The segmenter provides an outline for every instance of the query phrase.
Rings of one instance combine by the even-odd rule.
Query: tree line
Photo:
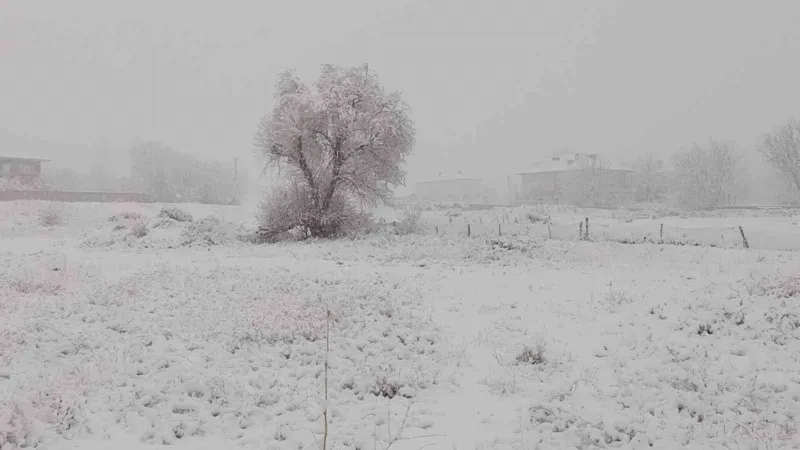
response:
[[[90,166],[84,173],[72,168],[44,169],[41,181],[57,189],[64,190],[122,191],[147,193],[154,201],[170,203],[178,202],[214,204],[240,204],[246,189],[248,176],[245,168],[235,166],[232,162],[205,161],[187,153],[183,153],[161,143],[147,140],[133,146],[127,151],[128,169],[123,175],[113,173],[99,162]]]
[[[779,204],[800,205],[800,122],[791,117],[783,124],[764,134],[753,149],[743,149],[734,142],[711,139],[704,143],[694,143],[686,149],[677,152],[664,161],[650,153],[640,157],[634,166],[633,201],[659,203],[668,202],[685,208],[707,208],[732,206],[749,197],[751,192],[761,188],[771,191],[769,197]],[[759,173],[752,165],[763,164],[772,171]]]

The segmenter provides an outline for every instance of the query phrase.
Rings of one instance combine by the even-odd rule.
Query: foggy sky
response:
[[[311,82],[321,64],[369,64],[389,90],[403,90],[414,112],[419,140],[409,167],[409,182],[426,179],[447,168],[487,176],[509,173],[535,162],[562,146],[623,157],[646,151],[668,153],[699,139],[732,139],[749,146],[762,133],[800,111],[800,3],[789,0],[764,1],[718,0],[657,2],[637,0],[571,1],[500,0],[439,0],[431,2],[350,0],[279,2],[240,0],[234,2],[78,0],[0,0],[0,146],[35,152],[34,138],[58,144],[67,153],[78,155],[80,146],[123,149],[140,139],[157,140],[204,158],[252,158],[252,139],[258,119],[272,107],[272,89],[279,71],[292,67]]]

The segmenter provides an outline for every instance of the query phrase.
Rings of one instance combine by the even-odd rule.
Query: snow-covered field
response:
[[[488,233],[397,236],[381,233],[354,240],[253,245],[235,239],[252,225],[253,208],[182,205],[193,221],[157,217],[163,205],[0,203],[0,445],[2,449],[32,446],[49,449],[222,449],[226,448],[313,449],[322,438],[325,383],[324,362],[328,355],[329,448],[420,450],[425,449],[695,448],[800,449],[800,261],[794,252],[549,239],[533,233]],[[777,230],[767,219],[747,218],[746,228]],[[686,219],[699,228],[716,219]],[[592,217],[592,232],[606,219]]]

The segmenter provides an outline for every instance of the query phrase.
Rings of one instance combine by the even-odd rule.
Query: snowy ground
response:
[[[330,311],[329,448],[393,449],[720,448],[800,448],[800,311],[800,261],[794,252],[542,239],[537,236],[375,235],[353,241],[292,243],[257,246],[235,240],[236,235],[251,225],[251,208],[180,206],[194,216],[191,222],[156,217],[162,205],[90,204],[49,205],[36,202],[0,202],[0,449],[37,444],[38,448],[139,450],[169,447],[191,449],[314,449],[323,432],[326,307]]]

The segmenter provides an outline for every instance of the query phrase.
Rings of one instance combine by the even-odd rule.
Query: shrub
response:
[[[41,211],[39,215],[39,220],[42,225],[46,227],[51,227],[61,225],[63,222],[63,211],[55,208],[51,205]]]
[[[400,219],[396,226],[396,229],[399,234],[406,235],[412,234],[418,232],[420,228],[420,218],[425,209],[425,204],[421,202],[410,201],[406,201],[399,204]]]
[[[163,207],[158,216],[160,218],[169,218],[179,222],[189,222],[193,221],[193,216],[190,214],[176,207]]]
[[[120,220],[138,220],[142,218],[141,214],[137,212],[130,212],[126,211],[119,214],[116,214],[110,217],[109,218],[109,222],[116,222]]]
[[[530,346],[525,346],[522,350],[516,357],[517,362],[521,364],[528,364],[535,365],[544,364],[546,360],[544,353],[545,353],[545,349],[544,345],[540,344],[534,347]]]
[[[232,240],[232,232],[216,217],[210,216],[189,224],[182,234],[183,240],[181,244],[183,246],[195,245],[199,244],[204,245],[222,245]]]
[[[139,220],[132,225],[130,229],[130,234],[137,238],[141,238],[147,235],[149,231],[147,222],[143,220]]]
[[[537,212],[526,213],[526,217],[530,223],[540,223],[547,224],[551,220],[549,216],[543,213]]]

